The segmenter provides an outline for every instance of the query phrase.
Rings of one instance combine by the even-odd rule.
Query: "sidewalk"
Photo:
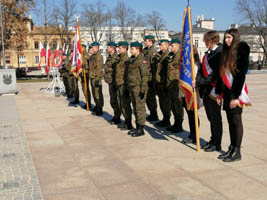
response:
[[[231,163],[225,163],[217,159],[219,152],[206,153],[202,151],[197,153],[193,144],[188,146],[181,143],[182,139],[188,135],[187,131],[177,134],[171,134],[155,127],[147,122],[145,127],[146,133],[145,137],[133,138],[113,126],[109,125],[106,120],[111,118],[112,111],[109,103],[108,88],[104,82],[105,113],[103,117],[96,117],[78,107],[70,107],[65,97],[55,97],[51,94],[40,91],[40,88],[46,88],[49,83],[18,83],[19,94],[13,98],[14,104],[11,104],[12,100],[2,100],[9,97],[0,97],[0,111],[7,110],[7,104],[11,107],[16,103],[18,116],[14,123],[19,124],[27,139],[31,152],[34,164],[39,180],[44,200],[252,200],[265,200],[267,195],[267,132],[265,127],[267,108],[265,104],[267,97],[267,74],[249,74],[247,79],[249,94],[253,104],[252,108],[245,108],[243,119],[245,133],[242,146],[242,161]],[[200,109],[199,114],[201,126],[199,130],[202,144],[210,138],[209,126],[204,109]],[[229,143],[228,125],[223,111],[224,132],[223,139],[223,149],[227,150]],[[184,129],[189,131],[187,117],[185,112]],[[6,112],[5,116],[12,117],[16,114]],[[8,193],[0,188],[0,194],[4,195]],[[84,100],[82,92],[80,92],[80,101]]]

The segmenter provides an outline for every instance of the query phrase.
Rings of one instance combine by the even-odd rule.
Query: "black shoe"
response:
[[[121,120],[119,118],[115,118],[112,122],[109,123],[112,125],[117,125],[121,123]]]
[[[182,126],[176,123],[174,125],[166,128],[167,131],[171,131],[172,133],[176,133],[183,132],[183,130]]]
[[[92,112],[96,112],[97,106],[95,106],[92,110]]]
[[[169,120],[164,119],[161,121],[156,123],[157,126],[162,127],[167,127],[171,125]]]
[[[136,128],[132,128],[129,132],[128,130],[128,135],[131,135],[137,131],[140,125],[137,123],[136,124]]]
[[[222,154],[217,157],[219,159],[223,159],[227,157],[231,154],[233,153],[234,149],[234,147],[233,146],[229,146],[228,151]]]
[[[144,126],[143,125],[139,125],[138,129],[133,133],[131,135],[132,137],[136,137],[143,136],[145,134],[143,128]]]
[[[75,105],[80,103],[79,100],[75,100],[69,103]]]
[[[100,116],[104,114],[103,113],[102,108],[97,108],[95,114],[96,116]]]
[[[146,120],[151,122],[154,121],[158,121],[159,119],[158,120],[158,115],[156,114],[150,114],[146,119]]]
[[[205,144],[206,145],[200,146],[202,147],[200,148],[205,150],[206,148],[210,148],[209,147],[212,143],[212,141],[210,141]]]
[[[182,142],[184,144],[196,144],[196,140],[195,139],[187,138],[185,139],[183,139]]]
[[[222,160],[225,162],[232,162],[241,160],[241,155],[240,148],[236,147],[234,147],[234,149],[230,155]]]
[[[206,152],[210,152],[219,151],[221,150],[221,146],[211,145],[207,148],[203,150]]]
[[[68,100],[69,99],[73,98],[73,96],[71,95],[67,95]]]

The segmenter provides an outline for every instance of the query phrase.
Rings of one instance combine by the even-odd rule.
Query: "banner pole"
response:
[[[84,78],[84,86],[86,101],[86,106],[88,112],[89,110],[88,100],[87,87],[87,83],[85,69],[82,69]],[[84,60],[84,56],[82,47],[81,42],[82,40],[80,34],[80,29],[78,19],[77,17],[77,25],[80,41],[80,46],[82,58],[82,66],[83,66],[85,62]]]
[[[196,90],[197,89],[193,88],[194,107],[195,127],[196,133],[197,151],[198,153],[200,150],[200,142],[199,135],[198,120],[198,116],[197,99]],[[193,49],[191,49],[191,64],[192,78],[192,82],[196,81],[195,80],[195,66],[194,62]],[[191,48],[193,48],[192,36],[192,32],[191,15],[191,10],[189,4],[188,7],[188,12],[189,20],[190,36]],[[188,4],[189,2],[189,0],[188,0]]]

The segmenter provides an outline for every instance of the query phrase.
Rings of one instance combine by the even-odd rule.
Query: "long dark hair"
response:
[[[226,30],[224,34],[223,47],[220,64],[220,76],[221,76],[225,73],[225,69],[228,68],[231,73],[234,74],[238,71],[237,68],[236,64],[237,58],[237,48],[239,44],[240,40],[240,34],[238,30],[233,28]],[[233,40],[231,44],[231,46],[227,46],[225,39],[226,34],[229,34],[233,36]]]

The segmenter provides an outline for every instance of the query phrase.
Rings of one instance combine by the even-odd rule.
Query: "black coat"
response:
[[[216,93],[218,94],[222,94],[223,92],[224,106],[224,110],[230,109],[229,108],[229,106],[231,99],[238,99],[241,94],[245,81],[247,70],[248,72],[249,59],[250,47],[244,42],[240,42],[237,49],[237,69],[238,71],[234,74],[233,75],[233,81],[231,90],[228,89],[223,83],[221,78],[218,79],[216,86]]]
[[[211,83],[216,82],[219,77],[219,72],[220,58],[222,49],[222,45],[220,44],[218,44],[218,46],[215,50],[210,52],[211,53],[206,52],[207,55],[207,59],[210,67],[212,68],[213,72],[211,73],[206,77],[204,75],[202,67],[199,67],[196,79],[196,87],[200,88],[199,92],[201,97],[203,98],[204,95],[209,95],[213,87],[211,84]]]

